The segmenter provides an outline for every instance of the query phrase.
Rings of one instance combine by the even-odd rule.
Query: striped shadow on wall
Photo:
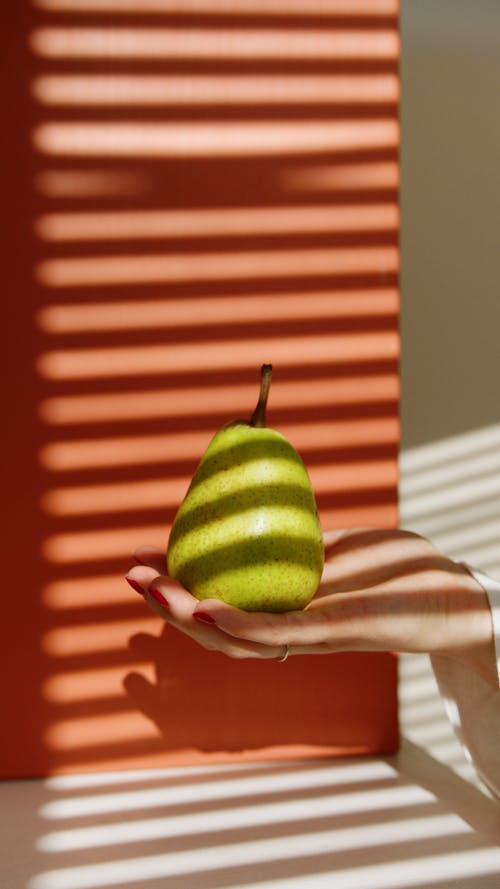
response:
[[[26,627],[24,600],[11,609],[19,665],[11,694],[12,720],[2,739],[4,775],[18,775],[290,756],[317,756],[388,751],[397,745],[394,657],[345,653],[324,658],[293,658],[285,664],[232,661],[202,650],[153,618],[122,581],[134,547],[142,542],[166,546],[169,526],[208,439],[223,422],[253,410],[261,363],[272,362],[275,369],[268,421],[290,439],[309,467],[324,527],[397,524],[398,375],[398,9],[395,0],[233,0],[101,0],[38,0],[15,24],[25,49],[19,107],[28,177],[15,186],[31,230],[20,234],[23,262],[11,282],[25,293],[16,322],[25,333],[11,357],[28,391],[28,410],[16,459],[25,490],[16,496],[11,525],[35,555],[25,573],[32,618]],[[12,546],[23,560],[18,534]]]

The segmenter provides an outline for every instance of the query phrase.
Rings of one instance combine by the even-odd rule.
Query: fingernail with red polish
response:
[[[193,616],[197,621],[208,624],[215,624],[215,619],[211,615],[205,612],[201,611],[194,611]]]
[[[159,604],[164,608],[168,608],[168,603],[163,596],[158,590],[154,588],[150,588],[148,591],[149,595]]]
[[[145,595],[145,591],[139,583],[133,579],[126,576],[125,578],[126,580],[133,589],[138,593],[143,596]]]

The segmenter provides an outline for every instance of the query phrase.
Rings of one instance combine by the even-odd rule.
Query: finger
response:
[[[349,530],[343,529],[330,529],[323,532],[323,541],[326,549],[327,548],[331,547],[339,542],[348,534],[349,534]]]
[[[166,576],[159,575],[153,568],[141,565],[132,568],[126,575],[126,579],[130,586],[142,596],[154,612],[159,616],[178,627],[187,620],[192,619],[192,613],[197,602],[178,582]]]
[[[125,578],[131,587],[137,592],[144,597],[153,611],[159,616],[165,619],[168,606],[168,600],[150,593],[149,588],[153,580],[158,576],[158,572],[153,568],[143,565],[135,566],[126,574]],[[175,581],[168,581],[172,586],[177,585]]]
[[[138,547],[133,551],[132,556],[137,563],[153,568],[157,574],[163,574],[166,569],[166,554],[165,550],[159,547],[150,545],[143,545]]]
[[[195,620],[213,624],[228,634],[239,639],[283,649],[286,644],[296,646],[298,651],[302,651],[312,645],[325,642],[328,637],[326,621],[322,613],[303,610],[280,613],[258,612],[247,612],[233,607],[221,601],[212,599],[198,603],[193,616]]]
[[[210,625],[210,620],[199,618],[197,610],[200,603],[177,582],[166,576],[158,575],[152,568],[141,565],[131,569],[126,576],[127,581],[136,590],[142,594],[154,612],[209,650],[216,650],[234,658],[252,657],[265,658],[279,658],[283,653],[285,643],[279,640],[269,643],[262,643],[249,639],[240,639],[225,632],[222,628]]]
[[[148,595],[153,595],[159,604],[162,600],[166,608],[165,618],[180,630],[209,650],[216,650],[234,658],[254,657],[261,658],[277,658],[283,654],[283,644],[270,646],[249,640],[239,639],[226,632],[212,622],[195,617],[200,602],[179,585],[172,582],[168,577],[158,576],[149,585]]]

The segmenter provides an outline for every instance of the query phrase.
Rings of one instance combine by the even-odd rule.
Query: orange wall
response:
[[[4,330],[5,494],[4,724],[0,740],[3,777],[236,758],[376,752],[394,749],[397,742],[395,660],[391,655],[347,654],[277,663],[233,662],[200,650],[154,618],[123,581],[133,547],[144,542],[166,545],[169,525],[208,439],[221,424],[254,408],[260,364],[271,361],[275,369],[268,421],[290,438],[310,469],[324,526],[397,525],[398,371],[398,9],[393,0],[255,2],[207,0],[204,15],[196,3],[40,0],[17,6],[9,16],[12,126],[5,144],[10,224],[3,251],[9,319]]]

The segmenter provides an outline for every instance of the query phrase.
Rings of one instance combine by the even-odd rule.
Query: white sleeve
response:
[[[431,655],[431,661],[447,714],[468,758],[472,761],[478,773],[493,795],[500,799],[500,583],[462,562],[487,593],[492,613],[497,667],[498,688],[494,689],[488,682],[472,670],[459,663],[438,655]]]

